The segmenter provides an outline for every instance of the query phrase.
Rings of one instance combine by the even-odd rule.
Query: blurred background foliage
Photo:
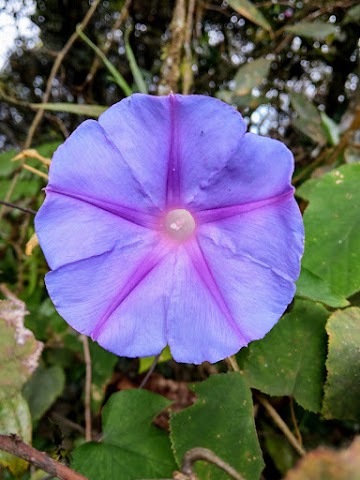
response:
[[[43,278],[48,268],[34,238],[32,214],[43,203],[41,190],[46,184],[47,163],[57,146],[88,116],[96,117],[103,109],[124,97],[127,89],[158,94],[162,85],[177,91],[215,96],[238,107],[251,131],[283,140],[294,153],[296,162],[294,184],[298,187],[303,211],[309,199],[316,201],[312,183],[339,165],[353,196],[357,198],[359,170],[348,170],[360,161],[359,64],[360,2],[356,0],[261,0],[254,2],[239,0],[195,0],[193,13],[185,18],[183,38],[171,26],[176,6],[186,5],[188,14],[192,2],[160,0],[101,0],[85,29],[86,38],[78,36],[64,57],[50,85],[48,81],[54,63],[93,3],[86,0],[0,0],[0,38],[5,40],[7,20],[18,27],[12,48],[1,52],[0,84],[0,198],[26,210],[2,207],[0,215],[0,281],[25,303],[29,313],[24,323],[44,345],[38,369],[33,376],[26,374],[21,384],[21,399],[10,404],[0,397],[0,431],[10,431],[13,426],[5,422],[26,404],[22,432],[36,446],[67,462],[70,450],[84,442],[84,389],[86,366],[86,350],[83,340],[57,315],[44,289]],[[350,283],[340,286],[317,265],[334,259],[307,255],[298,288],[299,303],[279,324],[280,335],[277,330],[262,343],[240,353],[238,360],[254,389],[275,396],[274,405],[310,450],[323,443],[337,447],[345,445],[359,430],[358,409],[349,407],[350,418],[328,399],[321,408],[326,356],[325,322],[334,308],[359,305],[359,275],[356,271]],[[153,360],[117,358],[91,342],[89,346],[92,363],[91,408],[95,439],[101,430],[101,408],[114,391],[137,388]],[[195,396],[184,382],[203,380],[216,371],[226,371],[226,365],[177,365],[166,350],[156,371],[148,383],[148,388],[174,401],[173,411],[180,410],[194,402]],[[255,420],[266,465],[262,479],[281,479],[297,460],[298,454],[262,410]],[[299,356],[296,366],[289,364],[287,382],[266,377],[260,366],[275,344],[279,346],[279,363],[287,357],[295,327],[297,336],[307,345],[309,330],[317,340],[309,349],[308,366]],[[11,472],[0,469],[0,478],[48,478],[14,463]],[[34,134],[29,135],[29,128],[49,86],[50,107],[45,110]],[[340,197],[334,196],[335,205],[351,225],[356,223],[359,210],[347,211]],[[173,48],[177,52],[177,72],[169,72],[164,68]],[[106,54],[110,69],[97,57],[87,38]],[[169,427],[168,415],[161,414],[155,423],[166,431]],[[319,211],[326,227],[334,220],[323,206]],[[317,217],[309,211],[308,231],[317,228]],[[319,187],[330,193],[332,177],[327,178]],[[314,392],[302,386],[310,376],[314,381]],[[202,394],[211,399],[211,383],[207,383]],[[32,22],[26,34],[21,26],[25,18]],[[34,149],[13,162],[14,156],[29,148]],[[300,395],[291,376],[296,369]],[[336,219],[331,234],[338,241]],[[359,392],[358,386],[349,397],[351,402]],[[81,466],[81,455],[76,454],[75,464]],[[347,472],[335,478],[351,478]],[[311,321],[320,318],[320,327]],[[154,405],[154,414],[163,407]],[[229,408],[235,408],[230,395]],[[262,469],[260,459],[255,471]]]

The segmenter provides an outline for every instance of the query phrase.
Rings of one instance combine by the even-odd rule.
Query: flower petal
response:
[[[103,129],[97,121],[87,120],[78,127],[66,141],[55,153],[51,165],[49,175],[49,183],[46,189],[49,192],[56,192],[75,197],[93,204],[98,204],[103,208],[112,211],[118,207],[117,213],[121,216],[121,211],[125,212],[141,211],[149,213],[153,213],[158,211],[117,148],[108,137]]]
[[[153,273],[160,267],[167,250],[150,241],[147,245],[136,243],[113,249],[100,255],[64,266],[47,274],[46,285],[50,296],[59,314],[77,331],[91,336],[105,348],[119,355],[135,356],[159,353],[166,346],[164,296],[164,285],[158,285],[152,278]]]
[[[161,209],[165,208],[167,176],[171,139],[171,121],[169,97],[158,97],[140,94],[134,94],[111,107],[99,117],[99,122],[123,156],[137,180],[151,200],[154,205]]]
[[[132,243],[139,243],[156,235],[147,229],[137,225],[101,208],[96,207],[78,199],[48,191],[45,201],[35,219],[35,226],[39,241],[50,268],[54,269],[66,264],[101,254],[110,250],[115,247]]]
[[[240,255],[248,258],[255,263],[271,269],[279,275],[292,282],[296,281],[300,272],[300,261],[304,248],[304,232],[301,214],[293,196],[284,199],[276,204],[272,204],[228,218],[199,226],[199,239],[206,239],[207,245],[210,241],[222,252],[226,249],[236,257]]]
[[[196,244],[187,252],[183,246],[179,247],[176,253],[176,259],[172,276],[172,284],[169,303],[167,323],[168,335],[168,342],[174,359],[179,362],[200,364],[204,361],[215,362],[237,352],[240,348],[248,343],[242,336],[240,331],[229,320],[226,309],[207,282],[208,272],[200,270],[204,266],[203,261],[197,249]]]
[[[196,210],[205,210],[237,205],[243,205],[268,199],[276,199],[276,197],[292,191],[291,178],[294,166],[293,156],[289,149],[282,143],[276,140],[250,133],[246,133],[238,145],[238,149],[231,157],[227,157],[221,169],[206,182],[199,184],[193,199],[188,206]]]
[[[201,191],[208,186],[212,185],[212,179],[217,177],[224,169],[237,150],[240,142],[246,130],[246,125],[240,114],[232,107],[216,99],[204,96],[193,95],[189,96],[174,95],[169,97],[173,104],[174,127],[173,156],[178,159],[173,168],[179,168],[179,178],[181,194],[179,199],[189,206],[208,205],[209,198],[203,198],[203,203],[197,203],[195,200]],[[206,196],[210,195],[208,190]]]
[[[241,331],[245,332],[250,341],[262,338],[276,323],[294,296],[295,290],[294,282],[298,276],[300,267],[299,260],[303,247],[303,234],[298,211],[294,201],[287,200],[285,205],[278,211],[279,207],[269,206],[252,212],[216,223],[202,225],[198,231],[199,244],[205,255],[210,269],[217,283],[228,308]],[[291,214],[295,214],[293,220],[288,218]]]

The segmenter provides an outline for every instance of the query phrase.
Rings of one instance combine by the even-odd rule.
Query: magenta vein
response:
[[[96,341],[108,319],[119,307],[123,302],[141,283],[149,274],[150,272],[154,270],[165,257],[168,252],[164,252],[160,253],[160,249],[156,249],[152,254],[145,257],[139,262],[139,266],[133,273],[131,277],[110,305],[102,317],[96,325],[91,335],[91,338]]]
[[[289,198],[293,196],[294,188],[285,192],[279,195],[262,200],[241,204],[230,206],[223,207],[197,211],[196,214],[197,222],[200,224],[215,222],[221,220],[247,212],[258,209],[280,202]]]
[[[112,204],[109,202],[90,198],[86,196],[62,191],[60,191],[52,187],[46,187],[45,191],[68,197],[90,205],[115,215],[140,226],[150,228],[158,228],[159,222],[156,216],[135,210],[125,206]]]
[[[215,301],[219,308],[226,318],[233,329],[244,344],[249,343],[245,336],[241,331],[234,319],[219,287],[210,268],[207,260],[196,238],[195,240],[186,244],[186,249],[193,264],[201,279]]]
[[[175,114],[176,97],[172,94],[169,95],[170,109],[170,140],[168,164],[167,175],[166,200],[167,208],[177,205],[180,200],[180,183],[179,160],[178,141],[179,141],[177,129],[177,124]]]

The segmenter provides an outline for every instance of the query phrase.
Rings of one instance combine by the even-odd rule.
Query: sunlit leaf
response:
[[[303,188],[305,192],[305,196],[309,202],[304,215],[305,233],[305,252],[302,263],[304,267],[327,281],[332,291],[348,297],[360,290],[360,219],[359,215],[360,209],[360,164],[350,164],[336,169],[315,181],[311,180],[311,189],[307,188],[307,182],[296,191],[298,195],[303,196]]]
[[[139,359],[139,373],[143,373],[150,369],[154,361],[155,357],[151,356],[152,357],[143,357]],[[158,363],[164,362],[168,361],[172,359],[172,355],[168,346],[161,352],[161,354],[158,360]]]
[[[176,468],[168,437],[166,433],[152,425],[151,422],[158,413],[169,405],[169,401],[162,397],[143,390],[126,390],[112,395],[103,410],[103,441],[99,443],[91,442],[83,445],[73,451],[72,467],[87,477],[91,480],[107,480],[111,479],[124,480],[146,479],[172,477],[172,471]]]
[[[251,386],[269,395],[278,396],[291,395],[304,408],[316,412],[321,409],[323,385],[325,378],[325,363],[327,348],[327,340],[325,328],[326,321],[329,315],[328,311],[322,306],[309,301],[297,300],[292,311],[282,317],[272,330],[263,339],[251,343],[247,349],[240,350],[239,361],[242,365],[245,374]]]
[[[325,391],[323,407],[323,413],[326,418],[333,418],[360,421],[360,352],[359,348],[360,342],[360,308],[352,307],[342,311],[337,311],[331,315],[328,321],[326,329],[329,336],[328,356],[326,364],[328,374],[325,386]]]
[[[309,22],[303,21],[297,23],[294,25],[285,26],[285,30],[299,36],[303,37],[307,37],[312,39],[325,40],[328,36],[333,35],[338,31],[335,25],[323,22]]]
[[[187,450],[196,447],[203,447],[211,450],[241,473],[246,480],[258,480],[264,466],[255,428],[251,392],[244,378],[240,373],[221,374],[210,376],[207,380],[191,387],[198,397],[194,405],[178,413],[173,414],[170,423],[172,444],[177,462],[181,465],[183,457]],[[229,477],[215,466],[203,462],[196,464],[195,470],[200,480],[227,480]]]
[[[261,12],[251,1],[247,0],[228,0],[229,5],[237,12],[252,22],[268,31],[272,31],[271,25],[269,23]]]
[[[360,469],[360,437],[357,437],[349,447],[345,449],[337,451],[326,447],[321,447],[308,453],[293,470],[289,471],[284,480],[358,480]]]
[[[0,434],[7,434],[5,435],[15,434],[22,438],[24,442],[31,443],[32,430],[31,417],[27,403],[20,393],[16,393],[6,398],[2,398],[0,402]],[[4,451],[0,450],[0,466],[7,467],[13,474],[17,478],[27,470],[28,466],[27,462]]]

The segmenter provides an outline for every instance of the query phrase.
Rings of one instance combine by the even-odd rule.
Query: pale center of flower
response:
[[[194,231],[195,227],[195,221],[193,217],[190,212],[184,209],[175,209],[168,212],[165,218],[165,229],[167,233],[173,240],[182,241],[187,239],[191,236]]]

